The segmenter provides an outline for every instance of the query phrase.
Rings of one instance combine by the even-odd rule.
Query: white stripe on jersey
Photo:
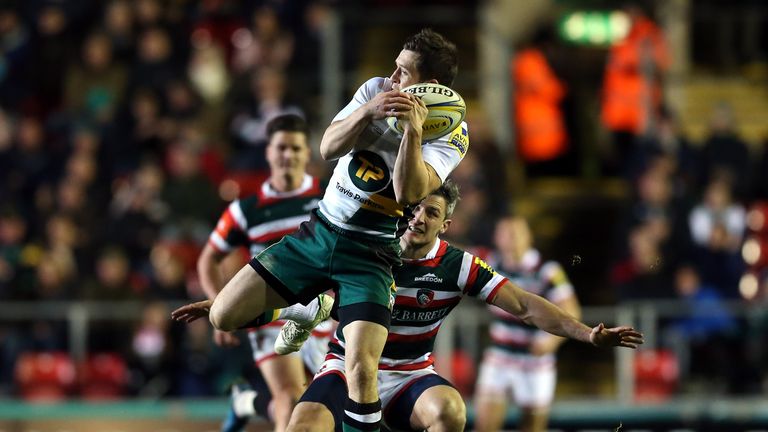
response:
[[[222,252],[229,252],[234,249],[219,235],[217,231],[213,231],[210,236],[209,239],[218,250]]]
[[[229,204],[228,209],[234,220],[237,224],[240,229],[244,232],[247,230],[247,221],[245,216],[241,208],[240,204],[240,200],[236,200]]]
[[[492,278],[480,291],[477,296],[480,300],[485,301],[495,288],[506,279],[505,277],[497,273],[496,272]]]
[[[399,366],[406,366],[412,364],[416,364],[425,362],[430,360],[432,356],[432,352],[430,352],[414,359],[393,359],[382,357],[379,362],[380,365],[384,365],[391,368],[395,368]]]
[[[433,300],[441,300],[453,298],[458,297],[462,297],[464,293],[457,291],[441,291],[433,290],[434,295]],[[417,293],[424,288],[405,288],[397,287],[397,297],[404,297],[417,298]]]
[[[309,214],[295,216],[262,223],[248,230],[248,234],[249,238],[257,238],[268,233],[273,232],[281,231],[292,228],[297,228],[303,222],[309,220]]]
[[[469,275],[471,267],[473,260],[473,256],[466,252],[464,252],[461,265],[461,269],[459,275],[457,283],[462,292],[466,290],[466,285]]]
[[[394,325],[390,326],[389,332],[390,334],[409,335],[415,335],[427,333],[433,330],[441,325],[444,319],[440,319],[439,321],[430,325],[410,325],[398,326]]]

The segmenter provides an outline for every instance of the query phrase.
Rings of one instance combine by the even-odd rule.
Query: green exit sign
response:
[[[629,31],[631,22],[627,14],[619,11],[575,11],[566,14],[560,19],[558,27],[559,33],[564,40],[576,44],[601,46],[610,45],[623,39]]]

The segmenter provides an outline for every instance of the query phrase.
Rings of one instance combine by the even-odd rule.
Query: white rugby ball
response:
[[[422,99],[428,109],[428,113],[424,123],[422,139],[426,141],[441,137],[455,130],[465,118],[466,110],[465,102],[459,93],[446,86],[434,83],[420,83],[403,88],[402,91],[414,94]],[[389,128],[399,134],[403,133],[402,126],[396,117],[388,117],[386,120]]]

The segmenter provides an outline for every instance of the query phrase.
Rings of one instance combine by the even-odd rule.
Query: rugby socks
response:
[[[233,399],[232,404],[233,410],[238,417],[250,417],[256,415],[256,404],[257,392],[253,390],[245,390],[236,395]]]
[[[320,307],[318,299],[316,297],[306,306],[300,303],[295,304],[279,310],[278,317],[277,319],[290,320],[297,322],[300,326],[314,321]]]
[[[240,328],[257,328],[269,323],[273,322],[277,320],[280,312],[280,308],[275,310],[269,310],[258,316],[254,319],[250,321],[239,327]]]
[[[370,403],[358,403],[347,397],[345,405],[342,428],[343,432],[379,432],[380,428],[380,423],[382,415],[380,400]]]

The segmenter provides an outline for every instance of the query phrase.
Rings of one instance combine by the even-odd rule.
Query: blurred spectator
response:
[[[96,259],[95,276],[86,281],[81,288],[80,298],[88,300],[101,301],[114,301],[137,300],[139,296],[131,283],[131,264],[124,250],[117,246],[108,246],[101,250]]]
[[[161,196],[164,183],[164,174],[161,167],[157,163],[150,160],[143,162],[133,175],[115,182],[112,200],[110,204],[108,221],[105,234],[105,241],[122,245],[132,260],[138,260],[148,256],[153,244],[156,240],[162,224],[168,213],[168,206],[162,201]]]
[[[173,364],[173,344],[170,337],[169,330],[170,322],[167,318],[170,312],[164,303],[154,302],[146,305],[143,311],[141,320],[132,332],[130,350],[128,357],[129,368],[131,369],[131,379],[129,385],[136,396],[156,398],[169,395],[172,385],[171,379],[174,375]]]
[[[635,154],[636,138],[645,134],[654,134],[656,129],[655,120],[663,102],[662,98],[661,85],[671,61],[663,32],[637,3],[629,3],[623,8],[630,20],[630,28],[626,37],[611,47],[608,54],[602,90],[602,108],[601,117],[603,125],[612,133],[613,149],[613,158],[611,171],[625,176],[629,174],[630,155]]]
[[[124,62],[128,62],[132,57],[134,53],[134,13],[130,2],[126,0],[111,0],[105,8],[103,19],[103,31],[109,38],[112,44],[114,55],[117,61]]]
[[[768,140],[765,140],[762,145],[762,153],[761,157],[757,162],[757,166],[755,178],[753,184],[754,197],[759,199],[768,200]]]
[[[233,72],[237,75],[249,74],[258,69],[266,67],[282,71],[286,69],[294,53],[294,37],[292,33],[283,28],[276,11],[271,5],[264,5],[254,10],[249,28],[240,30],[233,35],[235,49],[232,61]]]
[[[36,12],[34,33],[30,42],[35,48],[31,50],[24,72],[24,81],[30,88],[31,98],[24,101],[30,110],[38,114],[47,114],[59,107],[62,95],[63,84],[59,73],[51,73],[51,71],[60,71],[63,65],[68,65],[74,51],[70,22],[63,5],[52,2],[48,2]]]
[[[5,208],[0,213],[0,298],[5,300],[16,299],[22,295],[21,290],[26,286],[31,286],[30,281],[26,282],[22,279],[31,279],[31,265],[37,263],[35,256],[40,254],[40,248],[28,243],[28,224],[21,214],[13,208]]]
[[[531,42],[517,51],[511,65],[514,96],[515,129],[517,133],[516,148],[526,167],[526,174],[530,176],[549,175],[562,175],[573,170],[572,163],[562,158],[568,150],[568,136],[560,104],[567,91],[566,85],[557,75],[553,69],[547,56],[554,36],[548,28],[540,29]]]
[[[205,241],[211,228],[210,223],[223,208],[223,204],[216,191],[215,185],[205,176],[201,169],[200,152],[197,143],[179,141],[170,146],[167,157],[167,166],[168,176],[161,193],[162,199],[168,206],[169,214],[164,227],[166,234],[176,238],[194,238],[201,244]]]
[[[618,302],[637,300],[671,297],[671,281],[668,264],[662,256],[658,237],[653,226],[646,224],[642,224],[634,227],[629,234],[629,255],[615,264],[611,270],[611,283],[616,289]]]
[[[150,27],[143,30],[138,36],[137,52],[130,74],[129,89],[132,93],[136,89],[146,87],[158,93],[162,92],[165,86],[176,77],[183,75],[182,69],[174,55],[174,49],[169,33],[161,27]],[[151,0],[143,0],[140,2],[148,2]]]
[[[146,296],[153,300],[164,300],[169,301],[185,299],[189,298],[186,285],[187,276],[184,264],[180,257],[175,254],[173,249],[167,245],[162,243],[155,245],[150,255],[150,261],[151,265],[149,291]]]
[[[740,253],[740,249],[746,229],[746,211],[742,205],[733,201],[729,175],[725,173],[711,179],[704,192],[701,202],[694,207],[689,216],[689,223],[693,242],[696,247],[694,256],[699,269],[701,269],[704,281],[717,287],[728,297],[738,296],[738,283],[745,266]]]
[[[105,123],[111,120],[123,96],[127,80],[126,72],[123,66],[114,61],[112,42],[105,33],[94,32],[87,37],[83,44],[80,61],[70,68],[66,75],[65,82],[65,106],[74,115],[79,118],[98,123]]]
[[[31,51],[30,34],[15,5],[4,2],[0,6],[0,105],[7,107],[17,106],[22,99],[29,84],[24,73],[24,65]]]
[[[285,114],[294,114],[304,117],[303,109],[292,102],[287,92],[285,74],[277,69],[265,67],[251,73],[248,91],[242,97],[236,93],[232,103],[234,107],[231,119],[230,128],[235,146],[240,150],[232,162],[233,168],[243,170],[266,169],[267,165],[264,155],[264,147],[267,143],[266,124],[275,117]]]
[[[749,199],[749,190],[751,178],[751,162],[748,148],[745,142],[738,136],[732,107],[727,103],[723,102],[715,106],[712,114],[710,135],[704,143],[702,153],[703,174],[700,186],[705,187],[713,178],[724,172],[732,179],[732,191],[737,200]]]

